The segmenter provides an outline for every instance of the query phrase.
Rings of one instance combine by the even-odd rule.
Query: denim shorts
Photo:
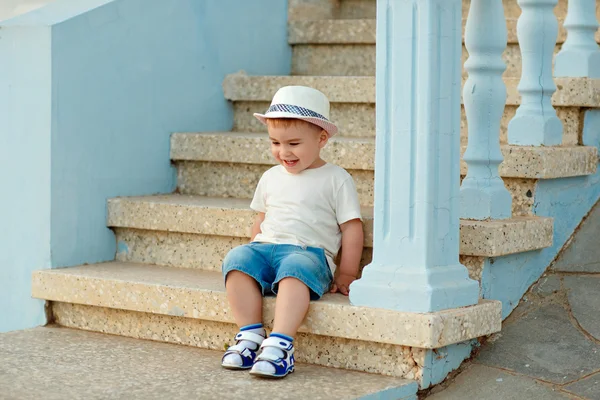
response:
[[[225,280],[228,273],[235,270],[245,273],[256,280],[261,288],[263,296],[277,293],[278,283],[286,277],[293,277],[304,283],[310,290],[310,300],[316,300],[329,290],[333,277],[324,252],[322,248],[293,245],[253,242],[234,248],[228,253],[223,262],[222,270]]]

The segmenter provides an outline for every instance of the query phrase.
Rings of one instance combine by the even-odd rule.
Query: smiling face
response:
[[[296,174],[301,172],[306,169],[317,168],[325,164],[325,161],[320,158],[320,151],[324,147],[328,140],[328,135],[323,129],[315,125],[305,121],[296,119],[267,119],[268,130],[271,142],[271,151],[274,157],[289,173]]]

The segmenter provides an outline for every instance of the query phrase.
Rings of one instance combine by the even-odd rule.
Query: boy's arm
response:
[[[261,229],[260,227],[265,218],[265,213],[260,212],[256,215],[254,223],[251,230],[251,242],[254,240],[255,236],[259,233],[261,233]]]
[[[340,229],[342,233],[342,252],[338,275],[335,279],[331,292],[335,293],[338,291],[345,295],[349,295],[349,286],[357,277],[363,249],[364,236],[362,223],[360,219],[353,219],[340,225]]]

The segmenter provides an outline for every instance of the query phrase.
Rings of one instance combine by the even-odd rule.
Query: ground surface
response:
[[[190,347],[127,338],[55,327],[46,327],[0,334],[0,399],[128,399],[301,399],[354,399],[387,390],[389,394],[397,393],[402,398],[406,398],[403,393],[416,392],[416,382],[398,389],[399,384],[408,382],[399,379],[310,365],[298,365],[297,371],[284,380],[266,380],[252,377],[246,372],[224,370],[219,366],[222,353]]]
[[[600,400],[600,205],[597,205],[581,227],[570,244],[552,266],[549,272],[535,284],[514,312],[503,324],[502,331],[483,346],[479,355],[456,377],[430,393],[426,400],[450,400],[467,399],[490,400],[532,400],[579,399]]]

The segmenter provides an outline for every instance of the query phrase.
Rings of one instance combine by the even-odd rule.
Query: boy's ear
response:
[[[320,133],[319,144],[322,149],[327,143],[329,138],[329,137],[328,133],[324,130],[322,129]]]

